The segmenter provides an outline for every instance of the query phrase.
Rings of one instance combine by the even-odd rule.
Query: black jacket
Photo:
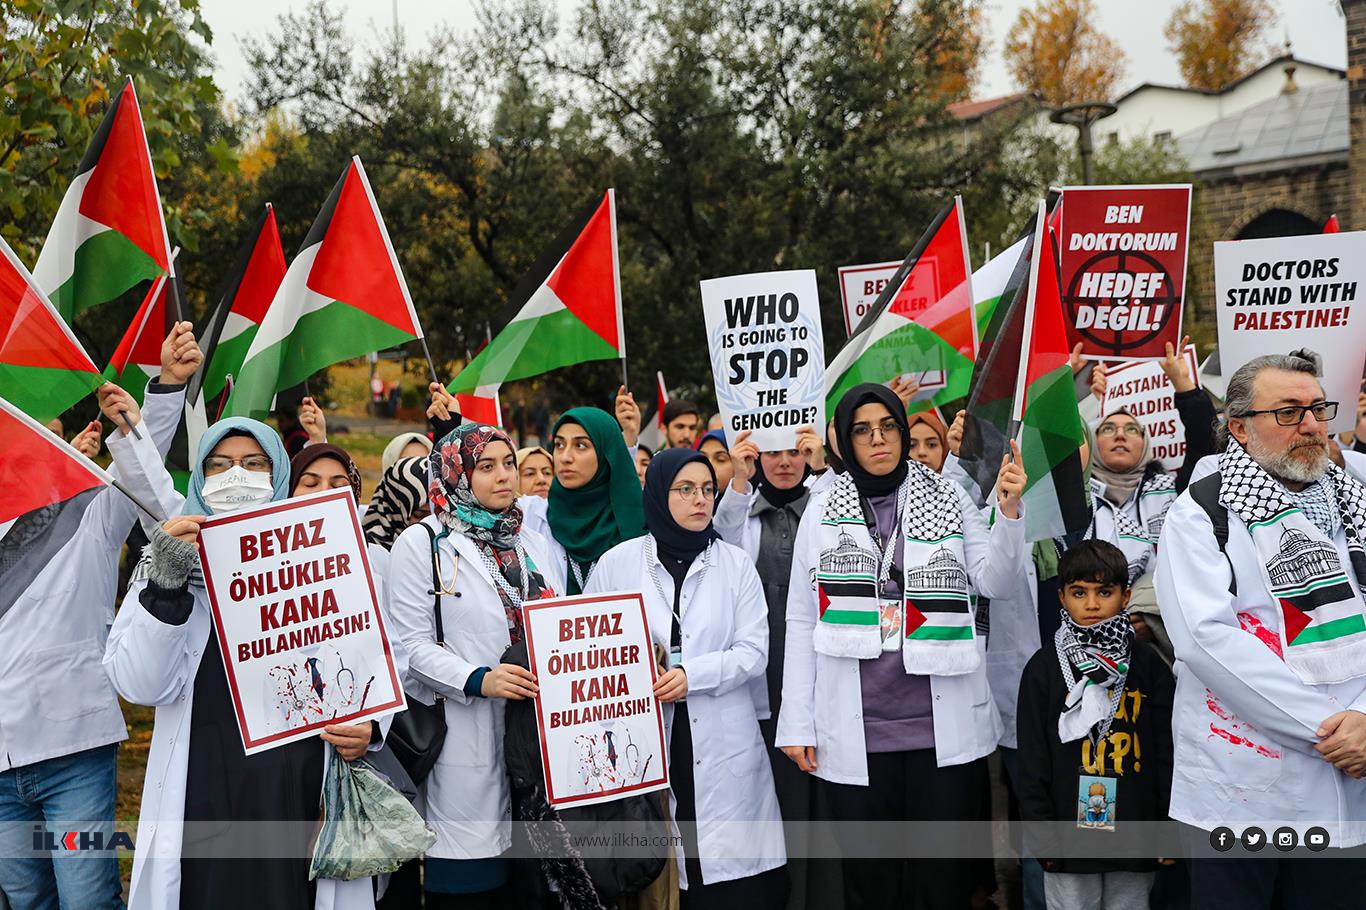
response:
[[[1078,785],[1087,737],[1063,745],[1056,729],[1067,691],[1052,641],[1030,658],[1022,674],[1017,710],[1018,796],[1021,818],[1027,822],[1067,822],[1066,828],[1033,829],[1027,845],[1048,871],[1087,873],[1114,871],[1150,871],[1156,867],[1156,858],[1105,858],[1106,848],[1121,842],[1112,832],[1074,830],[1079,808]],[[1171,729],[1174,680],[1171,671],[1148,645],[1136,642],[1130,661],[1123,699],[1106,739],[1101,742],[1099,767],[1093,757],[1086,773],[1117,779],[1116,833],[1125,832],[1122,843],[1134,843],[1133,837],[1141,836],[1147,844],[1157,832],[1125,830],[1125,822],[1167,821],[1171,784],[1173,747]],[[1061,830],[1066,832],[1062,840],[1054,838]]]

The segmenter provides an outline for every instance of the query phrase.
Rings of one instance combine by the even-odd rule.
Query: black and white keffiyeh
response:
[[[1068,691],[1058,722],[1060,742],[1072,742],[1098,728],[1097,740],[1106,736],[1122,698],[1135,636],[1127,610],[1091,626],[1083,626],[1074,622],[1066,610],[1062,610],[1062,620],[1053,640],[1064,683]]]
[[[1220,503],[1243,520],[1258,555],[1262,579],[1279,611],[1283,659],[1301,680],[1309,684],[1336,683],[1366,675],[1366,615],[1362,614],[1366,579],[1366,552],[1361,533],[1366,526],[1366,487],[1335,464],[1330,465],[1318,484],[1322,491],[1299,497],[1259,465],[1235,439],[1220,457]],[[1335,506],[1355,579],[1354,583],[1342,564],[1336,544],[1319,525],[1331,523],[1331,509]],[[1331,493],[1331,506],[1320,498]]]
[[[982,661],[975,642],[963,542],[963,525],[960,501],[950,482],[914,460],[898,492],[897,508],[903,549],[902,632],[901,653],[907,674],[957,675],[975,671]],[[820,613],[813,636],[816,651],[831,656],[873,659],[881,655],[880,596],[883,581],[889,577],[897,536],[889,535],[885,548],[876,546],[868,525],[859,491],[849,474],[836,477],[821,513],[821,558],[815,580]]]

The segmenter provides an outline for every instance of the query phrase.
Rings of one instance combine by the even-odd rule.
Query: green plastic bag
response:
[[[309,880],[321,879],[351,880],[395,871],[405,862],[420,856],[436,842],[437,837],[409,802],[378,772],[363,759],[346,762],[329,745],[323,792],[323,820],[312,857]]]

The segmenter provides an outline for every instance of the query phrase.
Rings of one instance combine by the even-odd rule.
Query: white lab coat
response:
[[[1169,510],[1157,554],[1156,589],[1161,613],[1175,650],[1177,683],[1173,711],[1174,765],[1170,817],[1207,830],[1226,824],[1238,831],[1240,825],[1257,824],[1267,830],[1285,824],[1300,828],[1313,824],[1325,826],[1335,848],[1366,844],[1366,780],[1352,780],[1313,751],[1318,723],[1344,709],[1366,711],[1366,677],[1330,685],[1306,685],[1254,631],[1273,637],[1280,625],[1279,608],[1264,584],[1250,535],[1237,514],[1230,512],[1227,558],[1218,551],[1210,519],[1187,492]],[[1352,571],[1342,532],[1335,539],[1342,565]],[[1231,572],[1237,575],[1237,598],[1228,593]]]
[[[812,634],[818,616],[814,577],[820,554],[819,528],[827,494],[813,495],[803,515],[796,542],[789,593],[783,692],[775,742],[777,746],[816,746],[817,776],[832,782],[865,786],[868,782],[866,742],[863,722],[859,660],[815,653]],[[990,695],[985,661],[976,671],[959,676],[930,676],[937,766],[943,767],[967,763],[993,752],[1001,736],[1001,721]],[[1016,520],[999,516],[990,528],[966,492],[954,485],[963,521],[965,558],[971,587],[984,597],[1009,596],[1022,590],[1029,553],[1024,540],[1023,511]],[[977,648],[984,650],[982,638],[976,638]]]
[[[86,506],[73,535],[0,618],[0,772],[124,740],[128,731],[115,693],[100,664],[113,618],[121,548],[135,521],[135,505],[117,490],[109,486],[97,492]],[[184,402],[183,386],[171,392],[148,391],[138,427],[142,440],[116,430],[106,438],[114,463],[111,473],[124,484],[137,486],[145,463],[164,473],[161,462],[172,440]]]
[[[694,560],[685,577],[679,605],[682,661],[688,680],[687,704],[693,742],[699,862],[705,885],[749,877],[786,864],[784,833],[770,766],[749,689],[750,680],[763,680],[767,662],[768,634],[767,611],[761,583],[749,557],[737,547],[716,540],[704,556]],[[645,537],[625,541],[603,554],[587,586],[587,593],[641,591],[653,640],[669,650],[674,591],[673,579],[656,557],[655,572],[663,593],[651,581],[645,565]],[[674,848],[683,887],[688,887],[681,848]],[[666,733],[672,733],[673,705],[665,705]]]
[[[128,902],[129,910],[172,910],[179,907],[180,866],[194,681],[208,638],[210,613],[205,590],[191,588],[196,600],[189,619],[179,627],[162,623],[143,608],[137,599],[146,581],[131,584],[116,618],[104,654],[103,667],[118,693],[131,702],[156,707],[154,726],[140,809],[136,851]],[[169,515],[181,514],[185,499],[175,489],[161,462],[141,448],[136,452],[143,465],[128,485],[133,494]],[[315,896],[315,910],[373,910],[373,881],[370,877],[348,881],[319,879]],[[379,558],[382,548],[367,544],[378,603],[383,611],[387,561]],[[397,671],[402,679],[409,657],[386,612],[384,618]],[[382,736],[387,735],[393,714],[377,720]],[[157,524],[145,515],[140,518],[149,535]]]
[[[386,594],[389,622],[410,657],[404,685],[410,699],[433,705],[436,692],[444,696],[447,731],[443,749],[424,785],[426,816],[439,837],[427,855],[441,858],[468,859],[496,857],[511,847],[510,788],[503,755],[505,700],[465,695],[463,688],[470,675],[480,667],[496,667],[510,644],[506,615],[499,593],[472,540],[452,532],[439,541],[441,585],[459,593],[440,596],[445,648],[436,646],[433,608],[431,539],[425,529],[414,524],[400,535],[390,552]],[[523,525],[521,539],[527,554],[555,593],[564,591],[563,569],[549,558],[544,538]],[[434,515],[422,521],[439,534],[444,528]]]
[[[559,567],[560,575],[568,572],[566,550],[554,537],[548,522],[548,500],[539,496],[525,495],[518,498],[517,504],[523,513],[523,529],[530,530],[539,535],[546,549],[546,554],[549,560]],[[568,590],[562,585],[556,589],[562,591]]]

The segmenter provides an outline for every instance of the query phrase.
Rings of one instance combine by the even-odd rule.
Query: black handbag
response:
[[[419,785],[426,779],[442,750],[446,736],[445,697],[436,692],[433,705],[427,705],[409,698],[407,709],[394,717],[385,741],[414,784]],[[429,525],[422,523],[432,543],[432,588],[435,623],[435,641],[438,647],[444,647],[444,634],[440,606],[441,590],[435,533]]]

